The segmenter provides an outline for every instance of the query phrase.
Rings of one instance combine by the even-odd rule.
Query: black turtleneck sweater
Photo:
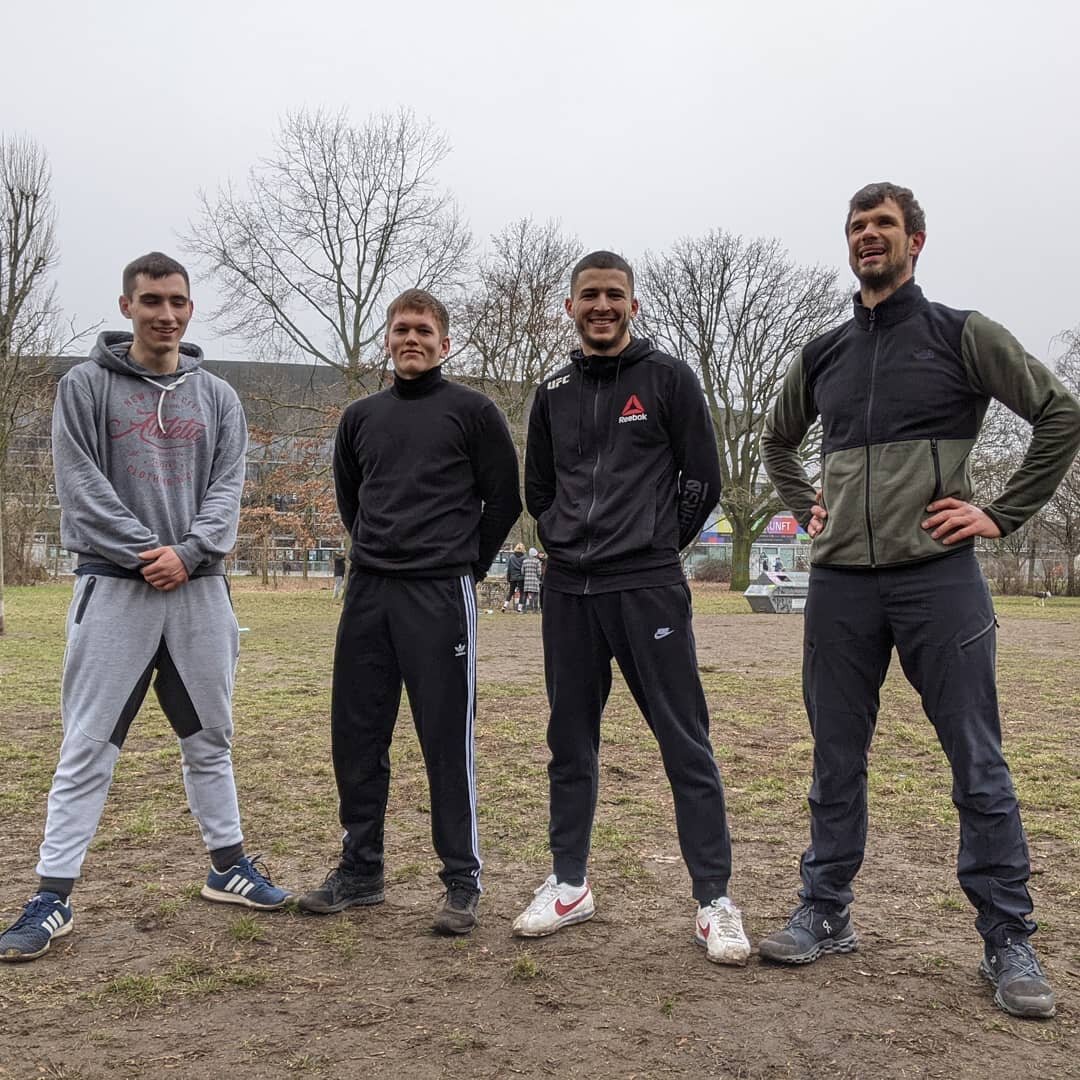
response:
[[[505,419],[491,400],[481,393],[444,379],[439,366],[410,381],[395,375],[393,387],[349,404],[340,421],[334,453],[335,486],[340,514],[352,537],[351,557],[355,566],[367,572],[404,577],[455,577],[470,573],[482,577],[521,511],[516,453]]]

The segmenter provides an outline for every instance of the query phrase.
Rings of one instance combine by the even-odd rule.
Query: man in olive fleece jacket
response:
[[[867,826],[867,756],[893,645],[950,761],[960,822],[959,881],[977,911],[976,926],[985,942],[981,971],[994,987],[996,1004],[1016,1016],[1053,1016],[1054,995],[1027,938],[1036,930],[1028,888],[1029,856],[1009,769],[1002,753],[995,675],[995,614],[973,550],[975,537],[996,538],[1016,530],[1052,495],[1080,445],[1080,404],[1005,329],[976,312],[957,311],[926,300],[912,277],[925,240],[925,217],[910,190],[885,183],[863,187],[851,200],[846,227],[850,264],[860,283],[851,320],[810,343],[792,366],[766,424],[761,450],[771,481],[813,539],[803,663],[804,694],[815,742],[813,783],[810,790],[811,842],[802,859],[800,904],[785,927],[759,943],[764,959],[807,964],[825,952],[850,952],[858,945],[849,914],[853,880],[863,860]],[[1032,424],[1032,439],[1023,462],[998,497],[984,507],[975,506],[967,461],[992,397]],[[823,424],[823,469],[817,491],[800,464],[799,445],[818,416]]]

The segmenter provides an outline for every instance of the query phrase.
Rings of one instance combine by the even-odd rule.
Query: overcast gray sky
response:
[[[176,237],[195,213],[195,192],[243,175],[271,147],[280,114],[302,106],[349,109],[353,120],[404,104],[445,131],[454,149],[440,172],[481,239],[518,217],[557,218],[588,247],[611,247],[631,257],[717,226],[749,236],[776,236],[801,262],[846,266],[842,229],[847,197],[865,182],[888,178],[912,187],[928,215],[928,241],[918,279],[932,300],[979,309],[1009,327],[1033,353],[1046,357],[1054,334],[1080,323],[1080,214],[1080,79],[1077,75],[1080,5],[1070,0],[910,0],[906,3],[786,0],[755,4],[675,0],[594,4],[566,0],[373,3],[320,0],[193,0],[175,5],[39,0],[5,5],[0,76],[0,132],[30,134],[46,149],[52,163],[62,259],[57,278],[65,310],[82,322],[118,323],[119,272],[126,260],[152,247],[179,253]],[[187,335],[215,358],[240,351],[196,321]],[[213,307],[212,286],[195,282],[196,309]]]

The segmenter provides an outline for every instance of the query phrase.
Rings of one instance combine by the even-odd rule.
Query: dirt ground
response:
[[[772,968],[753,957],[744,970],[709,965],[691,940],[693,911],[661,767],[621,686],[613,697],[614,724],[602,752],[601,802],[591,874],[599,911],[594,921],[529,944],[510,938],[509,925],[546,872],[542,737],[545,719],[538,617],[493,614],[481,618],[480,799],[491,807],[480,826],[487,853],[481,927],[467,940],[437,939],[427,929],[438,896],[416,756],[405,757],[392,797],[387,836],[389,884],[385,904],[323,919],[290,913],[254,917],[193,898],[205,869],[169,762],[152,767],[158,741],[136,734],[125,754],[147,754],[147,771],[125,790],[118,780],[107,815],[169,801],[176,828],[121,831],[90,859],[76,898],[76,931],[39,962],[0,969],[0,1077],[19,1077],[457,1077],[980,1078],[1080,1076],[1077,1002],[1080,998],[1080,879],[1075,842],[1044,832],[1032,837],[1040,950],[1060,999],[1058,1018],[1046,1023],[1016,1021],[997,1010],[975,971],[980,945],[953,873],[956,825],[904,817],[901,787],[891,793],[898,809],[879,821],[874,787],[869,855],[858,881],[859,952],[794,970]],[[698,650],[729,794],[735,870],[731,888],[753,941],[783,921],[794,901],[798,856],[806,840],[805,790],[810,758],[797,695],[801,618],[703,613],[696,618]],[[1080,623],[1017,618],[1001,629],[1003,716],[1035,723],[1023,675],[1033,657],[1057,667],[1072,690],[1053,719],[1080,734],[1075,705]],[[237,739],[242,808],[263,835],[288,830],[286,793],[303,806],[333,807],[326,766],[295,754],[271,770],[278,790],[251,779],[271,737],[243,757]],[[44,813],[39,800],[33,813],[6,816],[0,859],[0,903],[5,914],[21,904]],[[313,885],[332,861],[333,821],[319,820],[267,857],[278,881]],[[24,738],[52,740],[56,720],[47,708],[12,718],[0,703],[2,745]],[[891,677],[880,724],[919,724],[915,697]],[[799,764],[769,794],[756,784],[786,755]],[[312,740],[326,723],[321,701],[309,709]],[[927,750],[926,769],[941,769]]]

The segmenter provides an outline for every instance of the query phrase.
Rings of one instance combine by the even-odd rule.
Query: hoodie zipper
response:
[[[876,567],[876,557],[871,516],[871,417],[880,335],[877,331],[876,320],[876,309],[872,309],[869,314],[869,331],[874,339],[874,346],[871,365],[869,389],[865,420],[866,431],[865,464],[866,473],[865,486],[865,520],[867,533],[870,565]]]
[[[601,442],[598,430],[598,404],[600,384],[598,379],[594,385],[593,420],[593,435],[596,446],[596,455],[591,475],[592,489],[591,501],[585,519],[585,548],[579,559],[579,564],[584,571],[584,562],[591,546],[590,520],[597,501],[596,483],[601,457]],[[584,590],[585,595],[589,593],[589,578],[587,572]]]

